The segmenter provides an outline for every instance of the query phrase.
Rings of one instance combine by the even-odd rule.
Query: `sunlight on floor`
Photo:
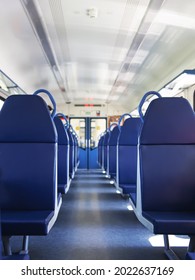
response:
[[[174,235],[169,235],[169,240],[171,248],[172,246],[181,247],[188,247],[189,243],[189,238],[186,236],[179,237]],[[148,239],[152,246],[155,247],[164,247],[164,244],[163,235],[157,235],[153,236]]]
[[[114,180],[110,180],[110,184],[114,184],[116,182]]]
[[[133,207],[129,204],[127,207],[127,208],[129,211],[133,211]]]

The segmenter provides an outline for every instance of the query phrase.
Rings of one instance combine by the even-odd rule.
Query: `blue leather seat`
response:
[[[108,151],[109,149],[108,156],[108,165],[109,169],[108,170],[108,174],[109,174],[111,178],[116,179],[116,164],[117,158],[116,156],[117,144],[119,133],[119,129],[118,125],[114,127],[112,131],[111,129],[110,136],[108,143]]]
[[[135,205],[136,203],[136,190],[137,168],[137,150],[138,136],[140,131],[141,123],[140,118],[135,118],[129,117],[131,118],[126,119],[123,125],[119,134],[117,146],[117,185],[122,194],[130,196]]]
[[[54,122],[57,130],[58,136],[58,191],[63,194],[67,193],[69,189],[70,184],[69,173],[69,139],[68,134],[62,121],[60,118],[60,114],[58,117],[58,115],[54,117]]]
[[[46,104],[41,97],[34,95],[12,95],[6,99],[0,113],[0,155],[0,168],[1,172],[0,181],[0,191],[3,196],[1,203],[1,216],[2,236],[23,235],[47,235],[54,224],[57,218],[61,203],[61,197],[59,198],[57,190],[57,135],[55,127]]]
[[[139,158],[138,171],[137,194],[137,203],[136,214],[139,220],[150,230],[155,234],[164,234],[165,242],[165,251],[170,259],[173,252],[170,250],[168,242],[168,234],[189,235],[194,239],[195,231],[195,205],[194,201],[195,193],[195,174],[194,170],[195,162],[195,115],[190,105],[185,98],[161,98],[151,101],[145,115],[139,141]],[[191,243],[191,250],[195,250],[195,245]]]

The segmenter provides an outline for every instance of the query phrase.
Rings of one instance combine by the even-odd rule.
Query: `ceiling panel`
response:
[[[67,102],[77,103],[88,98],[93,98],[93,101],[111,104],[123,104],[124,108],[130,110],[135,108],[142,95],[149,90],[158,90],[185,69],[195,69],[195,20],[194,16],[195,0],[92,0],[30,0],[10,1],[0,0],[1,15],[0,22],[2,40],[0,48],[0,61],[1,69],[26,91],[31,93],[38,88],[47,88],[54,94],[57,102],[61,107]],[[96,8],[93,12],[97,13],[97,17],[88,17],[90,8]]]

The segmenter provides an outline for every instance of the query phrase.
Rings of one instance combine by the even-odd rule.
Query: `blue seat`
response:
[[[61,203],[61,197],[58,196],[57,187],[57,135],[55,127],[46,104],[41,97],[34,95],[14,95],[7,98],[1,110],[0,117],[0,155],[0,168],[1,172],[0,181],[0,192],[3,197],[1,203],[1,217],[2,233],[3,237],[17,235],[27,236],[32,235],[47,235],[53,226],[57,218]],[[8,239],[6,247],[10,246]]]
[[[145,115],[139,141],[138,159],[139,157],[138,171],[137,194],[137,203],[136,214],[141,223],[155,234],[163,234],[165,242],[165,252],[169,258],[178,258],[169,247],[168,234],[188,235],[191,237],[190,246],[190,250],[194,252],[195,246],[194,238],[195,234],[195,205],[194,201],[195,193],[195,174],[194,170],[195,162],[195,115],[190,105],[185,98],[161,98],[151,101]]]
[[[69,148],[70,146],[69,151],[69,175],[70,179],[73,179],[74,177],[75,169],[74,171],[75,164],[74,160],[75,156],[74,157],[75,152],[74,145],[74,140],[71,130],[70,132],[70,127],[67,127],[67,131],[69,139]]]
[[[60,118],[61,118],[61,114],[57,114],[54,118],[54,122],[57,130],[58,138],[58,191],[63,194],[67,193],[69,189],[70,185],[69,170],[69,139],[68,134],[62,121]]]
[[[126,119],[124,123],[121,127],[118,139],[117,148],[117,186],[123,195],[129,195],[135,205],[136,203],[136,190],[137,168],[137,150],[138,136],[140,131],[141,123],[140,118],[135,118],[129,117],[131,118]]]
[[[110,131],[108,130],[107,130],[104,137],[103,142],[103,170],[106,174],[107,173],[108,161],[107,163],[108,157],[108,143],[110,135]]]
[[[103,135],[99,138],[98,145],[98,163],[100,167],[101,169],[102,167],[102,149],[103,139]]]
[[[74,145],[73,144],[74,148],[74,155],[73,159],[74,173],[75,173],[78,167],[79,162],[78,157],[78,142],[76,134],[73,130],[72,133],[72,134]]]
[[[112,179],[116,179],[116,163],[117,159],[116,154],[117,146],[117,142],[119,134],[119,129],[118,125],[114,127],[112,131],[111,129],[110,136],[108,143],[108,151],[109,149],[108,156],[108,173],[109,175]]]
[[[104,142],[105,134],[107,133],[104,133],[101,138],[102,139],[100,143],[99,153],[101,154],[99,156],[100,160],[100,166],[103,171],[104,161]]]
[[[187,252],[186,255],[185,259],[188,260],[195,260],[195,252]]]

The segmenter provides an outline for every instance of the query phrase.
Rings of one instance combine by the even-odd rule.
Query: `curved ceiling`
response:
[[[166,84],[185,69],[191,69],[195,68],[194,48],[195,44],[195,21],[194,17],[195,1],[191,0],[119,0],[65,0],[32,0],[8,1],[0,0],[0,7],[3,12],[0,19],[2,38],[0,48],[0,68],[27,92],[31,93],[38,88],[46,88],[54,94],[57,104],[61,106],[66,102],[81,103],[91,102],[101,104],[106,103],[116,105],[120,103],[129,110],[133,110],[145,92],[151,90],[158,90]]]

